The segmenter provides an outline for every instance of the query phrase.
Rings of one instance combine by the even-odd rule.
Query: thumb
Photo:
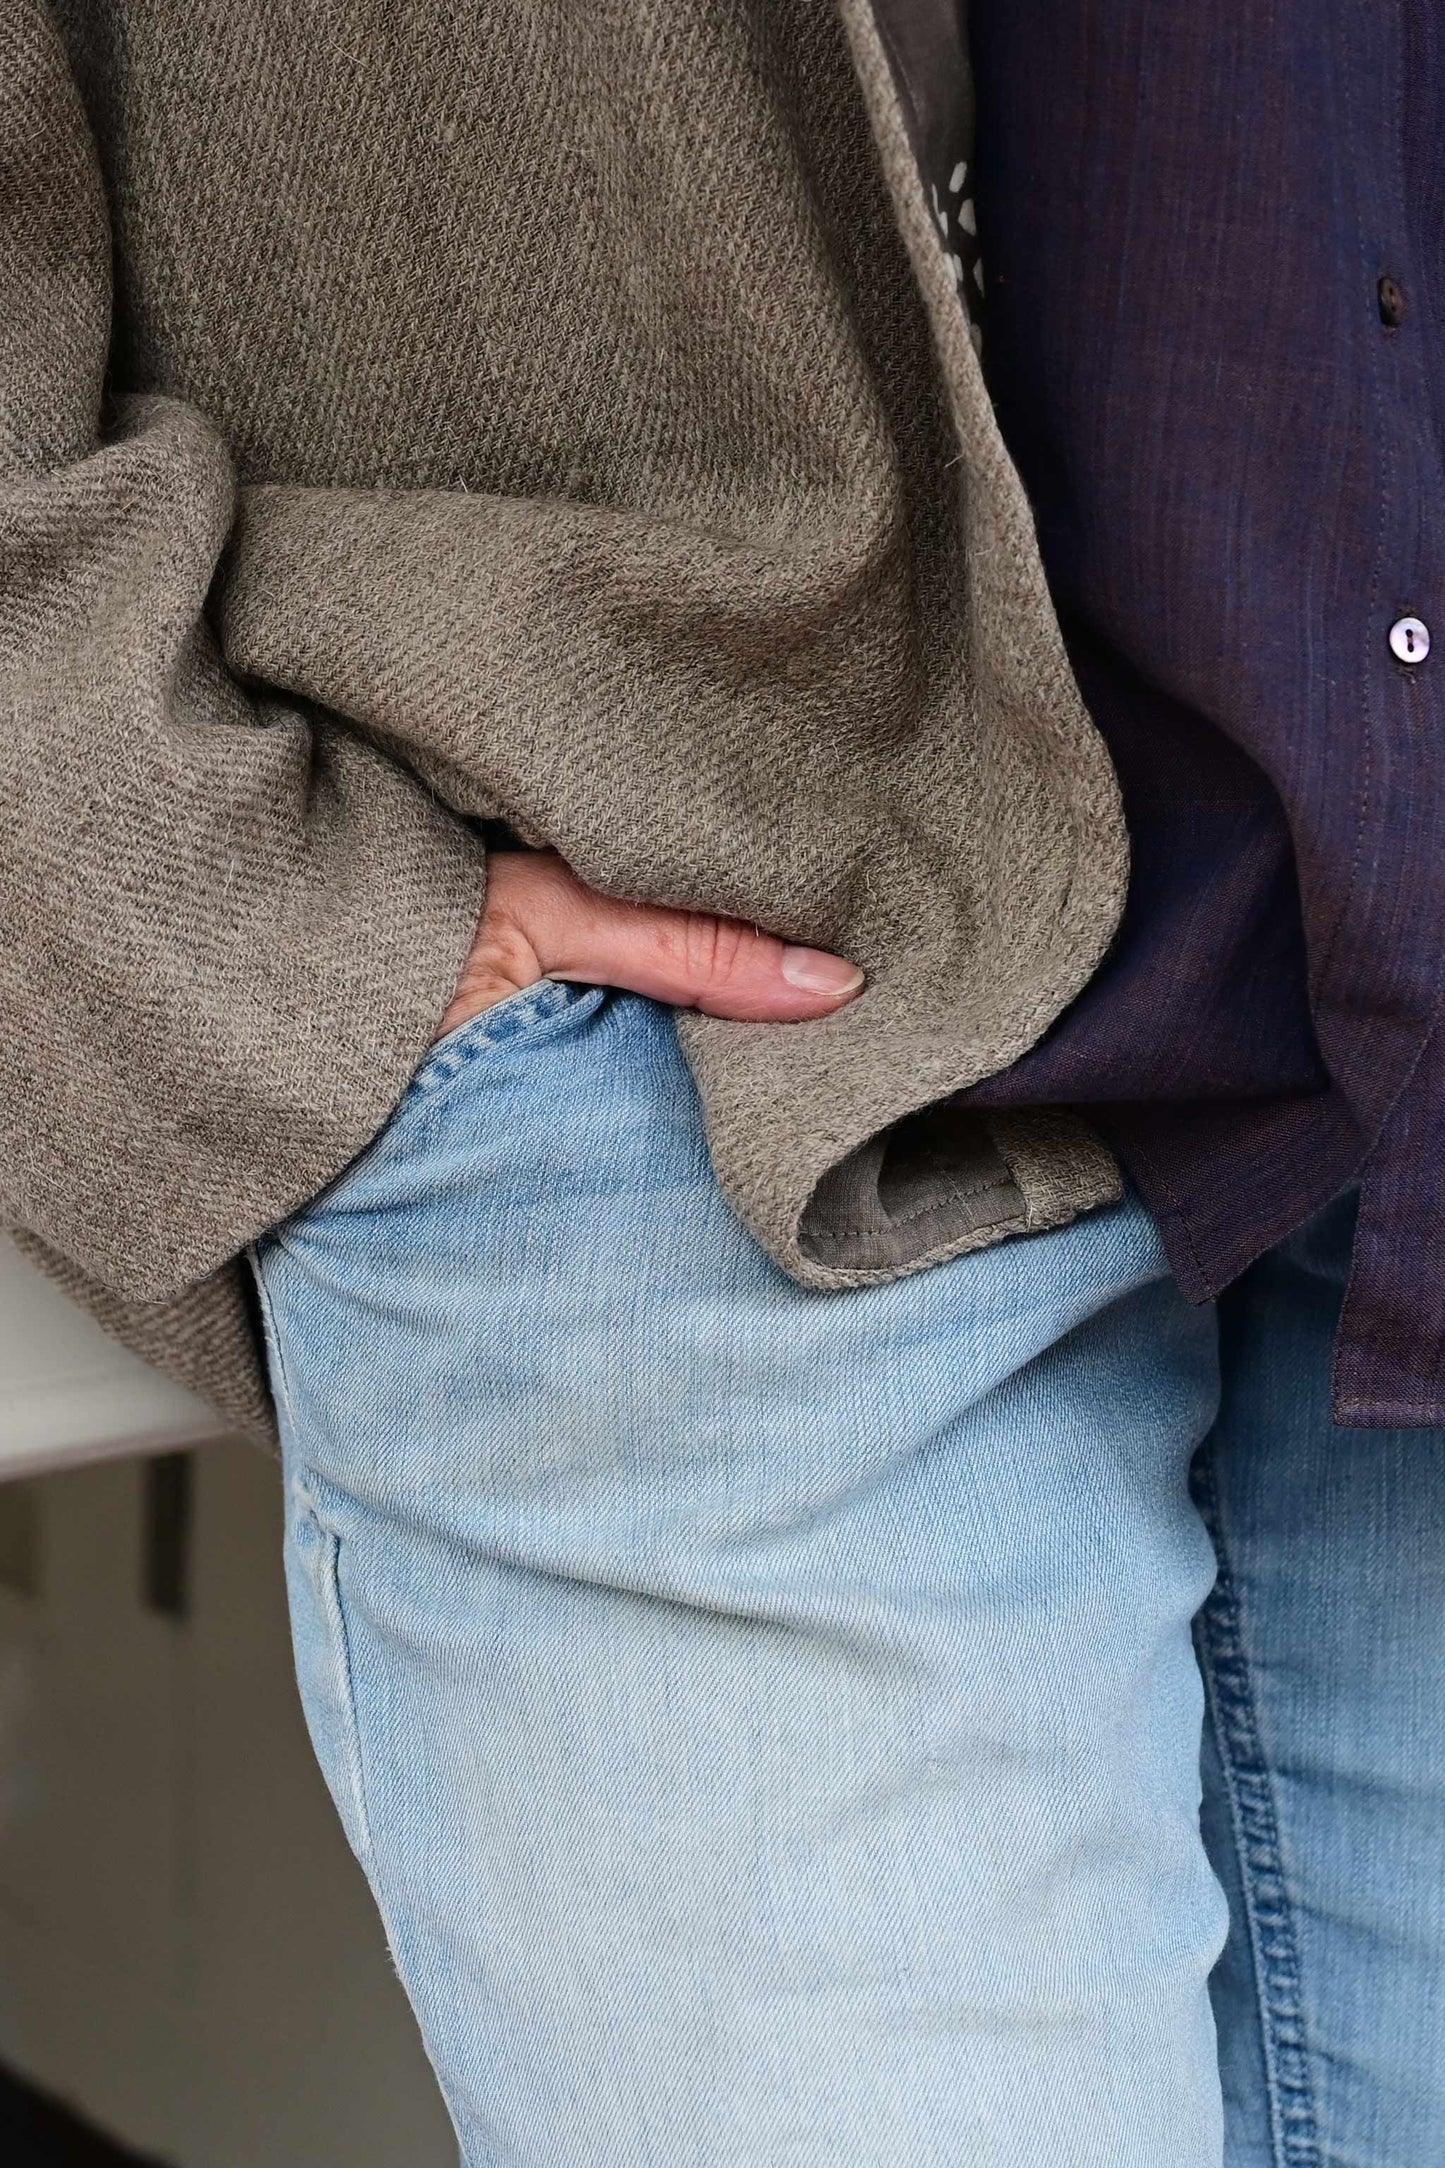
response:
[[[786,943],[743,922],[710,914],[630,903],[602,896],[582,883],[559,858],[547,853],[506,853],[493,857],[492,881],[502,880],[501,907],[526,939],[544,975],[623,988],[668,1003],[735,1020],[803,1020],[829,1014],[857,995],[864,983],[863,971],[829,953]]]

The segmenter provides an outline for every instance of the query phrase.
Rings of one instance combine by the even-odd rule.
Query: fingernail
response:
[[[792,986],[801,991],[838,997],[854,991],[864,983],[865,973],[855,966],[832,954],[806,947],[789,945],[783,948],[780,967],[783,978]]]

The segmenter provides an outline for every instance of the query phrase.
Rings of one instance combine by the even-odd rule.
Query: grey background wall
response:
[[[280,1488],[276,1468],[251,1447],[220,1443],[191,1454],[186,1614],[155,1607],[178,1563],[166,1522],[177,1492],[134,1459],[0,1485],[0,2061],[71,2102],[126,2143],[182,2168],[454,2168],[457,2150],[362,1882],[315,1769],[292,1684],[279,1556]]]

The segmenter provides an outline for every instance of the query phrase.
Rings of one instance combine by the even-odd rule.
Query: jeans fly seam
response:
[[[1218,1563],[1218,1579],[1196,1622],[1199,1653],[1229,1799],[1259,1991],[1274,2153],[1278,2168],[1323,2168],[1307,2057],[1300,1962],[1286,1886],[1273,1786],[1262,1750],[1243,1639],[1238,1596],[1224,1542],[1216,1488],[1203,1455],[1194,1472],[1195,1499],[1213,1541]]]

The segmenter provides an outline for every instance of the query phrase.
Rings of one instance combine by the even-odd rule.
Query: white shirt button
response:
[[[1429,630],[1422,621],[1414,617],[1403,617],[1390,626],[1389,643],[1395,658],[1406,664],[1419,664],[1429,655],[1431,642]]]

